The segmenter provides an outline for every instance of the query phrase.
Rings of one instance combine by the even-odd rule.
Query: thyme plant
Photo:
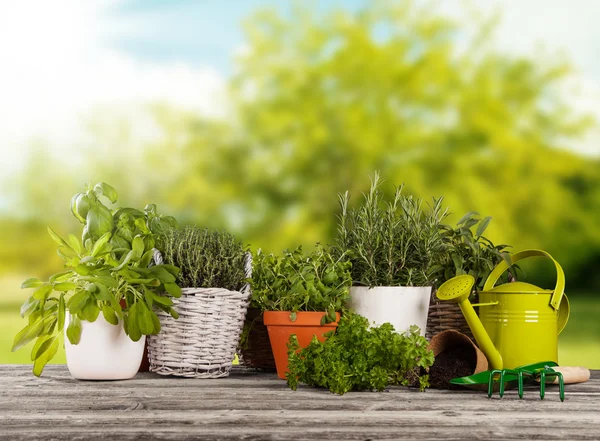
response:
[[[433,282],[439,269],[438,263],[444,258],[444,245],[440,229],[441,222],[447,215],[447,210],[442,205],[442,198],[434,199],[432,204],[427,207],[423,200],[404,193],[403,186],[397,187],[393,199],[386,201],[380,187],[382,182],[379,173],[374,174],[369,192],[365,194],[363,204],[353,209],[349,205],[350,196],[347,190],[340,198],[341,213],[339,217],[336,249],[339,254],[346,253],[352,265],[351,271],[353,284],[371,286],[427,286]]]
[[[189,287],[202,288],[217,287],[235,291],[241,290],[246,283],[245,264],[247,256],[247,247],[228,232],[205,229],[194,226],[188,226],[183,229],[172,229],[167,231],[158,238],[158,246],[162,253],[164,262],[179,267],[181,271],[178,276],[177,281],[180,287]]]

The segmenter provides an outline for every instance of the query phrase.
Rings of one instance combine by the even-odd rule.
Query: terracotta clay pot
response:
[[[336,321],[321,326],[321,320],[326,312],[297,312],[294,322],[292,321],[291,312],[283,311],[264,311],[264,323],[267,327],[277,371],[279,378],[284,379],[288,369],[288,353],[287,344],[291,335],[296,334],[300,348],[307,347],[315,335],[321,342],[327,338],[323,335],[336,328],[340,317],[339,313],[336,313]]]
[[[466,346],[472,348],[475,354],[476,364],[474,371],[469,374],[470,375],[488,370],[488,361],[486,357],[483,353],[473,342],[468,336],[455,330],[446,330],[434,335],[432,338],[428,347],[432,350],[435,356],[454,346]]]

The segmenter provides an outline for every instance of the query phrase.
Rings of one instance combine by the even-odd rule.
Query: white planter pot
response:
[[[370,323],[379,326],[387,322],[391,323],[397,332],[402,333],[408,331],[411,325],[417,325],[420,329],[421,335],[425,337],[428,311],[432,287],[376,287],[372,288],[360,286],[350,288],[350,306],[354,311],[368,319]]]
[[[138,342],[134,342],[126,335],[122,325],[110,325],[100,313],[95,322],[81,321],[82,330],[80,342],[76,345],[71,344],[66,335],[69,318],[69,314],[67,314],[65,326],[65,349],[68,369],[75,379],[86,380],[120,380],[133,378],[138,371],[143,357],[146,336],[142,336]]]

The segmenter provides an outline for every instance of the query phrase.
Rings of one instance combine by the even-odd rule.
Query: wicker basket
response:
[[[249,301],[249,292],[231,291],[219,288],[183,288],[180,299],[173,299],[173,307],[179,315],[177,321],[162,311],[158,313],[161,324],[161,332],[157,335],[149,336],[149,351],[150,371],[165,375],[171,375],[194,378],[218,378],[228,376],[231,369],[241,333]]]
[[[263,316],[261,310],[257,308],[249,308],[244,327],[249,330],[246,341],[240,347],[238,353],[239,359],[241,364],[247,367],[264,370],[275,371],[275,363],[267,329],[263,321]]]
[[[435,295],[435,290],[432,290],[427,321],[426,337],[429,341],[434,335],[447,330],[455,330],[464,334],[474,340],[472,333],[462,313],[458,304],[450,302],[442,302],[438,301]]]

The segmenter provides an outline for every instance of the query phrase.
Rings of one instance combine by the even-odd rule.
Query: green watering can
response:
[[[436,294],[440,300],[458,303],[480,349],[486,354],[492,370],[511,369],[544,361],[558,362],[558,336],[567,323],[570,309],[567,297],[564,293],[565,281],[563,270],[550,254],[541,250],[525,250],[512,255],[511,260],[512,264],[529,257],[545,257],[551,259],[556,268],[557,276],[556,287],[552,290],[546,290],[525,282],[508,283],[495,287],[496,282],[510,266],[504,261],[497,265],[489,275],[479,296],[480,304],[471,304],[468,300],[476,279],[469,275],[461,275],[447,281],[441,285]],[[479,306],[479,318],[475,312],[474,306]]]

